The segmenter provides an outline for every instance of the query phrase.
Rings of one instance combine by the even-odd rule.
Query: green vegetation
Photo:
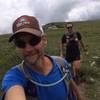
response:
[[[100,96],[100,31],[99,24],[100,26],[100,21],[89,21],[85,22],[77,22],[73,23],[75,24],[76,31],[78,31],[82,34],[83,38],[84,41],[87,46],[89,53],[89,55],[88,56],[84,55],[83,49],[82,51],[81,49],[82,57],[82,62],[80,76],[80,80],[85,82],[85,93],[87,100],[99,100]],[[21,62],[19,58],[16,54],[15,49],[15,47],[8,43],[8,39],[10,35],[1,35],[0,38],[0,78],[1,80],[3,76],[8,69],[14,65]],[[64,26],[64,24],[62,23],[51,23],[53,24],[48,24],[43,27],[45,29],[45,33],[47,33],[48,39],[48,45],[46,49],[46,53],[50,55],[59,55],[60,48],[59,50],[59,48],[61,36],[67,31],[63,28]],[[52,26],[50,25],[56,25],[58,29],[54,29],[50,28],[51,29],[47,28]]]

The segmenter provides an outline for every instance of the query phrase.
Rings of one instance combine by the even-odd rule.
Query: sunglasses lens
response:
[[[25,48],[26,43],[24,41],[20,40],[16,40],[15,42],[14,40],[15,45],[19,48]]]
[[[19,48],[25,48],[27,43],[32,46],[34,46],[38,44],[41,40],[41,37],[33,36],[29,41],[17,40],[14,41],[14,44]]]
[[[72,29],[72,27],[67,27],[67,29]]]
[[[41,38],[39,37],[33,37],[29,42],[30,45],[33,46],[37,45],[41,40]]]

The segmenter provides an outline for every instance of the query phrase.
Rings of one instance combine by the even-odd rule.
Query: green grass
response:
[[[100,31],[99,24],[100,26],[100,21],[88,21],[86,22],[77,22],[73,23],[75,24],[76,31],[78,31],[82,34],[83,38],[84,41],[87,46],[89,51],[89,55],[88,56],[84,55],[84,53],[81,48],[82,59],[80,75],[80,79],[85,81],[86,85],[85,86],[86,90],[85,92],[87,100],[99,100],[100,96]],[[1,80],[3,76],[6,72],[9,69],[14,65],[21,62],[19,58],[16,54],[15,47],[9,43],[8,44],[8,39],[10,35],[1,35],[0,38],[0,78]],[[47,33],[48,41],[48,45],[46,49],[46,53],[50,55],[60,55],[60,48],[59,50],[61,36],[67,31],[63,28],[59,28],[59,29],[52,30],[54,29],[45,30],[45,33]],[[92,61],[93,62],[95,62],[93,66],[91,66]],[[99,58],[94,58],[94,56],[96,56]],[[92,78],[93,80],[90,79]],[[60,27],[60,24],[59,25]]]

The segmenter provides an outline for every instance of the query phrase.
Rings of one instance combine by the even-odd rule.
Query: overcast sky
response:
[[[0,0],[0,34],[10,33],[12,32],[11,29],[12,22],[18,17],[22,15],[32,15],[36,16],[39,20],[41,24],[46,24],[51,22],[64,21],[74,21],[87,20],[100,19],[100,0]]]

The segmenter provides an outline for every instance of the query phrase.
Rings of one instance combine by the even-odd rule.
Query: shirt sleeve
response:
[[[78,32],[76,32],[78,40],[81,40],[82,38],[81,34]]]
[[[2,82],[2,88],[3,94],[5,94],[9,88],[10,88],[16,85],[21,85],[19,86],[25,87],[26,83],[25,77],[23,75],[18,69],[19,68],[14,68],[10,70],[5,74],[5,75]]]
[[[62,44],[65,43],[66,43],[66,35],[64,34],[61,39]]]

